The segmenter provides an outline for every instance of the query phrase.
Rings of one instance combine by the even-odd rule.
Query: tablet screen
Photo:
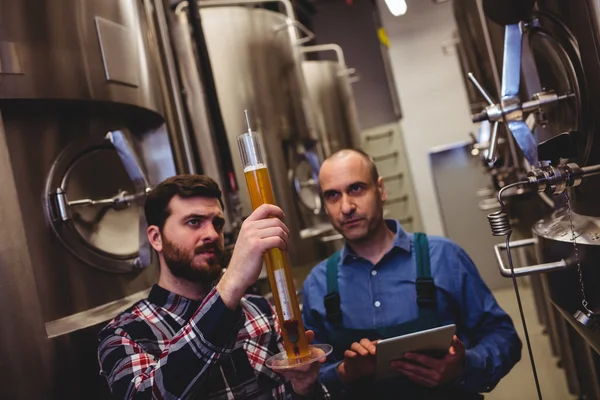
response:
[[[376,359],[376,378],[379,380],[391,378],[399,375],[399,373],[390,369],[390,362],[401,359],[405,353],[411,352],[424,354],[434,358],[443,358],[447,353],[449,349],[456,330],[456,325],[451,324],[435,328],[412,333],[392,338],[380,340],[377,344]]]

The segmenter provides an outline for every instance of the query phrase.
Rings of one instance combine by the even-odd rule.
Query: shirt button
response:
[[[374,304],[375,307],[380,307],[381,303],[378,301],[377,300]]]
[[[372,277],[373,276],[377,275],[377,271],[376,270],[372,270],[371,273]]]

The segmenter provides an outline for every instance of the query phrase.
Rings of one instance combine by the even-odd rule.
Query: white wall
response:
[[[455,24],[450,1],[436,5],[432,0],[407,0],[409,10],[404,16],[395,17],[390,14],[384,0],[377,0],[384,27],[390,40],[390,55],[403,114],[402,125],[407,154],[419,203],[425,230],[428,234],[443,236],[444,232],[430,169],[428,154],[429,150],[436,146],[455,142],[468,140],[468,132],[475,132],[475,127],[470,120],[467,96],[456,53],[452,50],[448,56],[442,52],[442,43],[451,39]]]

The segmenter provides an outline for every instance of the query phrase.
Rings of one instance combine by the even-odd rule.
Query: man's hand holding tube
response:
[[[311,347],[312,356],[324,356],[319,361],[297,367],[279,371],[277,372],[280,374],[287,380],[291,381],[294,392],[302,396],[310,396],[316,392],[318,384],[318,378],[321,365],[326,359],[325,354],[322,350],[315,347]],[[310,344],[314,338],[314,332],[308,329],[306,333],[307,340]]]

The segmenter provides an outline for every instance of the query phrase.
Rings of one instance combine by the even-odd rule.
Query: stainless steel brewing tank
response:
[[[140,239],[140,203],[136,200],[115,204],[77,206],[72,201],[107,200],[123,191],[137,195],[136,187],[113,144],[105,139],[108,131],[124,131],[150,186],[175,173],[164,117],[167,104],[161,83],[163,70],[153,24],[156,16],[149,1],[119,0],[75,1],[28,1],[0,0],[0,205],[0,328],[0,384],[0,397],[32,399],[106,399],[109,395],[105,380],[98,375],[97,332],[121,309],[142,296],[156,280],[158,271],[155,263],[140,270],[134,266]],[[62,190],[66,195],[56,196]]]
[[[123,1],[31,0],[1,0],[0,5],[0,60],[0,98],[39,98],[113,101],[140,106],[160,113],[164,106],[157,81],[159,77],[158,51],[154,43],[155,39],[149,30],[151,22],[146,18],[143,3],[129,0]]]
[[[577,262],[572,241],[572,233],[568,209],[563,209],[539,221],[533,227],[533,233],[537,241],[537,247],[538,257],[545,262],[551,262],[565,260],[570,267],[566,269],[552,272],[547,274],[550,299],[558,309],[563,311],[569,316],[568,320],[596,351],[600,353],[600,331],[593,332],[576,322],[571,316],[581,307],[582,291],[579,272],[577,268]],[[594,311],[600,313],[600,269],[597,262],[600,258],[600,219],[572,213],[573,226],[577,240],[578,254],[581,265],[581,277],[583,281],[589,308]]]
[[[200,14],[222,115],[233,160],[244,216],[250,215],[252,209],[238,152],[237,136],[247,130],[243,110],[248,109],[252,128],[262,135],[276,201],[286,214],[285,221],[292,233],[291,260],[294,265],[303,265],[313,263],[325,255],[319,255],[316,241],[312,239],[302,240],[299,234],[310,223],[295,194],[289,173],[303,156],[300,144],[303,139],[310,136],[301,106],[300,71],[288,29],[288,22],[282,14],[265,10],[240,7],[201,8]]]
[[[327,156],[343,148],[360,148],[360,129],[356,106],[348,76],[348,71],[343,69],[338,62],[328,61],[302,61],[302,67],[310,98],[313,104],[317,119],[321,126],[321,143],[325,155]]]

